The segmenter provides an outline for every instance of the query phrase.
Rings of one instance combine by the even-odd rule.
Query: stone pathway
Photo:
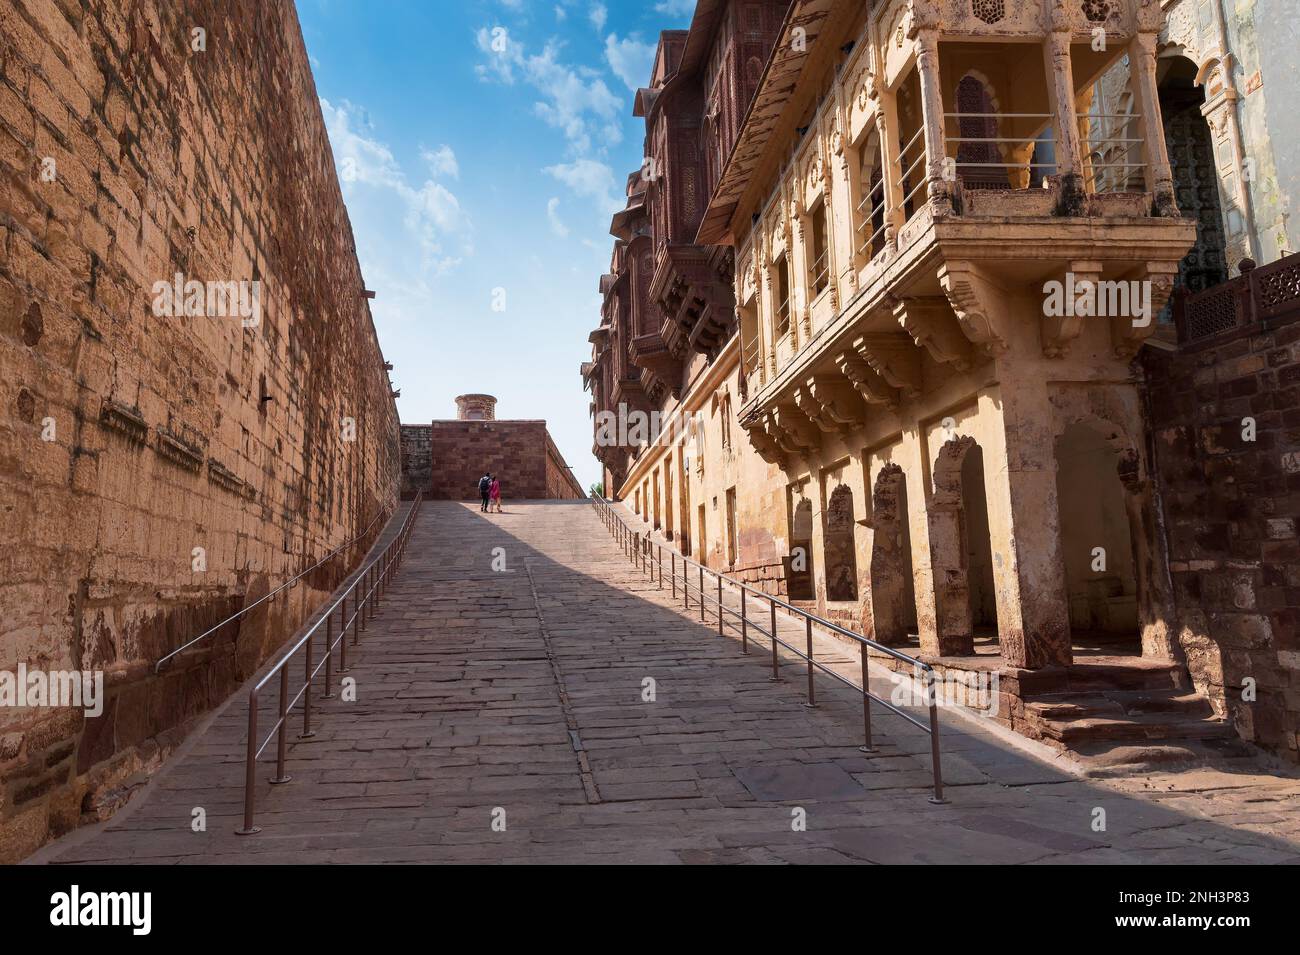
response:
[[[272,745],[259,774],[257,836],[240,837],[246,696],[236,695],[128,808],[104,826],[80,830],[37,853],[36,862],[260,863],[379,862],[909,862],[1264,863],[1300,861],[1300,783],[1260,760],[1257,775],[1199,771],[1108,781],[1082,779],[979,720],[943,711],[943,762],[949,805],[930,805],[929,738],[894,714],[876,713],[876,753],[860,753],[861,698],[819,677],[817,709],[804,708],[804,673],[786,660],[784,681],[770,684],[766,642],[742,656],[736,635],[719,636],[714,618],[704,626],[624,558],[587,502],[513,502],[502,515],[482,515],[474,505],[428,501],[418,520],[402,571],[351,661],[358,701],[322,700],[314,739],[290,742],[288,785],[270,787]],[[833,639],[817,637],[817,654],[851,668],[856,656]],[[193,810],[206,810],[207,831],[191,831]]]

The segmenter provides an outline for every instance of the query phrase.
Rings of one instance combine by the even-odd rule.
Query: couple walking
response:
[[[497,513],[502,513],[500,480],[493,474],[487,473],[478,481],[478,488],[481,500],[481,511],[490,513],[494,508]]]

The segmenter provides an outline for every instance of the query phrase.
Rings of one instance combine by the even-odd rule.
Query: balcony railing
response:
[[[957,135],[946,137],[946,143],[956,147],[955,171],[964,188],[970,190],[990,190],[1020,188],[1011,180],[1014,172],[1024,171],[1027,186],[1032,183],[1035,171],[1039,171],[1043,177],[1057,173],[1057,163],[1038,161],[1037,144],[1056,144],[1054,135],[1028,137],[1022,136],[969,136]],[[944,116],[958,121],[976,119],[986,121],[992,129],[1004,129],[1004,122],[1027,120],[1049,124],[1054,116],[1048,113],[948,112]],[[964,161],[960,159],[962,145],[990,146],[989,153],[998,152],[1003,144],[1030,148],[1027,159],[1023,161]],[[1001,177],[990,170],[1002,171]]]
[[[1081,140],[1087,160],[1087,191],[1096,194],[1131,191],[1130,184],[1137,170],[1143,170],[1146,164],[1142,161],[1145,137],[1136,134],[1130,122],[1142,119],[1139,114],[1089,114],[1079,114]],[[1145,189],[1144,182],[1138,191]]]
[[[1172,307],[1179,342],[1186,345],[1233,337],[1243,330],[1293,316],[1300,311],[1300,252],[1258,268],[1243,262],[1242,275],[1198,293],[1188,293],[1182,289],[1175,290]]]

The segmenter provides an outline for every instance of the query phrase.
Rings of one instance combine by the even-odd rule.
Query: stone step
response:
[[[1100,778],[1126,776],[1190,765],[1213,766],[1229,765],[1235,760],[1251,759],[1258,754],[1253,747],[1233,735],[1229,738],[1146,744],[1137,743],[1119,744],[1105,741],[1081,745],[1071,751],[1076,759],[1085,769],[1088,776]]]
[[[1172,689],[1119,691],[1084,694],[1044,694],[1026,701],[1026,712],[1045,720],[1066,721],[1092,717],[1119,717],[1156,713],[1177,714],[1198,719],[1208,717],[1213,713],[1208,701],[1198,693]]]
[[[1044,737],[1055,740],[1076,751],[1081,746],[1100,741],[1143,741],[1194,740],[1232,737],[1235,731],[1224,721],[1213,718],[1179,718],[1157,713],[1153,714],[1106,716],[1089,716],[1065,720],[1044,719],[1030,716]]]

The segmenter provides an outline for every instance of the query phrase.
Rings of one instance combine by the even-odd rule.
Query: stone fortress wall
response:
[[[103,671],[107,697],[102,714],[91,719],[78,708],[0,707],[0,863],[22,857],[49,837],[110,813],[204,711],[221,701],[306,618],[359,558],[396,506],[399,420],[367,303],[351,230],[294,6],[286,0],[231,4],[193,1],[89,5],[19,0],[0,9],[0,425],[0,670]],[[154,675],[159,658],[358,535],[362,538],[305,582]],[[167,314],[155,283],[244,283],[244,314],[205,295],[193,314]]]

